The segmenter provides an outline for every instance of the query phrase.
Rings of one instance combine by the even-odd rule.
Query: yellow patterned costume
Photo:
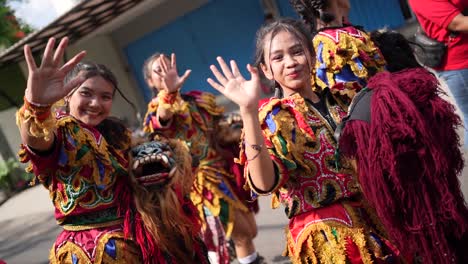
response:
[[[384,70],[386,62],[380,51],[371,40],[367,33],[352,26],[344,26],[344,27],[321,29],[313,39],[313,47],[316,53],[315,71],[314,80],[320,89],[324,89],[328,87],[335,96],[338,102],[342,108],[346,109],[356,92],[365,87],[368,79],[376,73]]]
[[[226,236],[230,237],[234,222],[234,210],[238,209],[247,212],[247,208],[240,200],[235,191],[235,177],[229,170],[227,161],[215,147],[214,134],[215,124],[224,112],[223,108],[216,105],[215,98],[213,94],[197,91],[192,91],[185,94],[174,94],[171,99],[163,99],[168,95],[161,91],[149,104],[144,123],[144,131],[148,133],[161,133],[170,138],[178,138],[183,140],[188,144],[193,160],[198,164],[194,164],[195,179],[191,195],[191,199],[199,211],[200,217],[205,220],[205,207],[213,215],[220,218],[225,227]],[[158,107],[164,107],[173,109],[174,115],[169,124],[164,125],[160,124],[157,114]]]

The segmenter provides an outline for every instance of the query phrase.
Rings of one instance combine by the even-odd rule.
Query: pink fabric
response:
[[[346,252],[347,260],[352,264],[363,264],[362,258],[360,254],[359,249],[355,243],[353,242],[352,238],[348,237],[346,239],[346,244],[345,249],[346,247]]]
[[[96,248],[98,243],[103,236],[109,233],[122,233],[122,226],[113,226],[109,227],[88,230],[82,231],[69,231],[65,230],[60,233],[57,238],[55,244],[55,252],[57,252],[65,243],[70,242],[81,248],[92,262],[95,260]]]
[[[289,230],[295,243],[296,243],[299,236],[303,233],[304,229],[311,225],[322,222],[333,221],[339,222],[349,227],[353,227],[353,222],[350,216],[344,207],[341,203],[334,203],[334,204],[311,211],[304,213],[298,215],[292,218],[289,223]]]

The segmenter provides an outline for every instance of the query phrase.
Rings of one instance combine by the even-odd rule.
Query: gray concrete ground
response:
[[[0,207],[0,258],[10,264],[39,264],[48,263],[48,256],[49,250],[61,229],[56,225],[53,215],[53,207],[48,195],[48,191],[41,186],[36,186],[25,191],[13,197]],[[280,256],[285,246],[284,239],[284,228],[287,223],[287,219],[281,209],[275,210],[270,209],[270,197],[260,197],[260,204],[261,210],[257,218],[259,234],[255,241],[258,250],[263,257],[270,263],[278,263],[283,264],[288,263],[287,259]]]

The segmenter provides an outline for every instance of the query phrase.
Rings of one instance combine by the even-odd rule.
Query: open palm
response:
[[[177,69],[176,58],[174,53],[171,54],[171,61],[169,65],[162,54],[160,58],[160,62],[161,72],[154,72],[161,77],[162,81],[163,89],[170,93],[178,91],[183,85],[190,74],[191,70],[186,71],[183,76],[179,76]]]
[[[65,85],[63,81],[68,72],[85,56],[85,52],[83,51],[76,55],[62,66],[60,66],[63,59],[64,53],[68,43],[68,39],[65,37],[60,42],[54,53],[55,38],[50,38],[45,49],[40,67],[37,66],[32,55],[31,48],[26,44],[24,48],[24,53],[29,72],[25,96],[28,101],[40,104],[52,104],[66,96],[73,88],[84,82],[84,77],[80,76],[72,80]]]
[[[210,85],[242,108],[257,108],[258,101],[260,97],[261,84],[257,69],[247,64],[247,68],[251,75],[251,79],[247,80],[242,76],[235,61],[231,60],[231,67],[230,69],[221,57],[217,57],[217,60],[223,73],[218,70],[216,66],[212,65],[210,67],[218,82],[217,82],[210,78],[207,80]]]

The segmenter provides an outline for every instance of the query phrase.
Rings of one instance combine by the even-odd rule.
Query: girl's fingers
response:
[[[171,68],[173,68],[177,73],[176,61],[176,57],[175,53],[172,53],[171,56]]]
[[[55,38],[51,37],[53,38],[49,38],[48,42],[47,42],[45,50],[43,56],[41,64],[41,67],[45,66],[49,66],[52,65],[53,61],[53,53],[55,42]]]
[[[85,51],[82,51],[76,55],[62,66],[59,70],[59,73],[64,76],[74,67],[85,57],[86,53]]]
[[[251,74],[251,75],[253,81],[257,81],[261,78],[259,78],[259,73],[257,68],[252,66],[249,64],[247,64],[247,68],[248,70]]]
[[[211,86],[220,92],[224,94],[224,88],[225,90],[224,86],[221,85],[212,79],[210,78],[208,78],[207,81]]]
[[[186,71],[182,77],[181,78],[181,83],[184,83],[189,76],[191,72],[191,70],[186,70]]]
[[[234,77],[231,71],[223,59],[223,58],[218,56],[217,59],[218,62],[222,70],[224,75],[226,78],[230,79],[234,78]]]
[[[167,73],[168,71],[168,67],[165,56],[162,53],[160,56],[160,66],[163,71],[163,73]]]
[[[86,81],[86,76],[85,78],[84,74],[80,74],[77,76],[65,85],[63,88],[65,94],[62,96],[65,96],[69,94],[73,89],[79,86],[84,82]]]
[[[163,78],[163,74],[162,73],[157,71],[158,70],[153,70],[153,72],[159,76],[161,78]]]
[[[37,70],[37,66],[34,60],[30,47],[27,45],[25,45],[24,48],[24,53],[25,59],[27,63],[28,69],[29,72],[33,72],[33,71]]]
[[[235,78],[238,78],[239,77],[243,79],[243,76],[241,74],[236,62],[233,60],[231,60],[230,63],[233,74]]]
[[[225,78],[223,74],[220,73],[216,66],[212,65],[211,64],[210,69],[215,76],[218,81],[223,85],[224,85],[228,82],[226,78]]]
[[[66,48],[68,44],[68,39],[69,38],[65,37],[63,38],[62,38],[55,52],[53,59],[53,65],[56,67],[58,67],[62,61],[65,51]]]

